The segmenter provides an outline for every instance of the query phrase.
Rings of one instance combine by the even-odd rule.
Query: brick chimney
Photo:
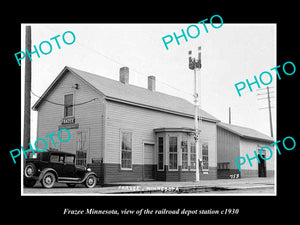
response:
[[[121,83],[125,84],[129,84],[129,68],[127,67],[121,67],[119,73],[119,78]]]
[[[156,84],[155,80],[156,80],[155,76],[148,76],[148,89],[152,91],[155,91],[156,89]]]

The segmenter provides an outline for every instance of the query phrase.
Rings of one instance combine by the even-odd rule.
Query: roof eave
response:
[[[37,111],[40,105],[46,97],[50,92],[56,85],[57,83],[61,78],[66,70],[67,69],[68,69],[66,65],[63,69],[55,79],[46,90],[42,95],[36,102],[32,107],[33,110]]]
[[[242,138],[247,139],[255,140],[264,141],[270,143],[274,142],[274,140],[267,139],[263,138],[255,137],[244,135],[227,127],[219,123],[217,123],[217,127],[218,126],[226,130],[239,136]]]
[[[241,137],[243,136],[243,135],[227,127],[222,125],[223,124],[217,123],[217,127],[218,126],[224,129],[237,135]]]
[[[253,137],[245,135],[240,136],[245,139],[248,139],[261,141],[265,142],[272,143],[275,141],[273,140],[263,138]]]
[[[66,71],[67,70],[69,71],[79,79],[85,83],[93,89],[98,93],[102,95],[105,99],[113,101],[141,107],[159,111],[178,115],[192,118],[195,116],[192,114],[186,113],[178,111],[170,110],[162,108],[144,104],[129,101],[113,97],[108,96],[106,95],[94,86],[79,75],[69,67],[65,66],[63,69],[42,95],[32,107],[33,110],[37,111],[40,106],[44,101],[44,100],[55,87],[57,84],[62,78]],[[204,117],[202,117],[203,120],[209,122],[216,123],[220,122],[220,120],[212,118]]]
[[[70,71],[72,74],[85,83],[93,89],[98,93],[104,96],[105,96],[104,94],[79,75],[70,68],[67,66],[66,65],[63,69],[55,79],[46,90],[43,94],[32,107],[33,110],[36,111],[37,111],[39,107],[43,102],[43,101],[53,89],[62,78],[65,73],[66,70]]]
[[[195,133],[195,129],[186,127],[177,127],[179,128],[174,127],[170,128],[172,127],[165,127],[161,128],[157,128],[152,130],[156,133],[165,132],[178,132],[191,133]]]
[[[173,114],[179,115],[182,116],[189,117],[193,118],[194,116],[195,115],[180,112],[176,111],[170,110],[165,109],[153,106],[142,104],[134,102],[128,101],[121,99],[108,96],[105,96],[105,99],[112,101],[126,104],[131,105],[137,106],[140,107],[154,110],[168,113]],[[204,121],[216,123],[221,121],[218,120],[215,120],[210,118],[202,117]]]

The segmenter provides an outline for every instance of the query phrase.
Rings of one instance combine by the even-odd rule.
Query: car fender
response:
[[[56,171],[54,169],[50,168],[46,168],[42,170],[39,176],[38,181],[40,181],[47,172],[53,172],[56,178],[56,182],[58,178],[58,175]]]
[[[85,174],[82,180],[83,183],[87,178],[89,175],[95,175],[97,177],[96,173],[94,172],[89,172]]]

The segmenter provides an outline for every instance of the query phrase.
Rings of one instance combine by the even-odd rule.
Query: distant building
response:
[[[274,166],[275,158],[274,154],[272,158],[266,161],[260,158],[260,163],[255,159],[251,160],[252,168],[248,162],[241,166],[241,172],[239,171],[235,162],[235,159],[239,157],[246,157],[246,154],[248,154],[250,159],[255,156],[253,152],[256,151],[259,157],[259,152],[260,148],[264,146],[268,146],[274,149],[274,147],[269,145],[274,142],[273,138],[255,130],[248,128],[220,122],[217,126],[217,176],[220,180],[220,178],[233,178],[240,177],[238,178],[255,177],[265,177],[274,176],[275,164]],[[263,149],[262,154],[264,158],[268,158],[270,154]]]
[[[66,143],[55,141],[58,145],[54,146],[49,136],[48,141],[49,148],[75,153],[77,157],[77,164],[90,166],[101,179],[102,183],[129,181],[156,180],[167,181],[190,181],[195,180],[195,173],[196,159],[194,135],[194,105],[186,100],[159,92],[155,91],[155,77],[148,76],[148,89],[135,86],[129,84],[129,68],[125,67],[120,69],[120,80],[117,81],[69,67],[65,67],[32,108],[38,111],[38,117],[37,138],[41,138],[62,128],[67,128],[71,134],[71,139]],[[200,179],[217,179],[217,128],[216,124],[220,120],[200,109],[200,114],[203,120],[201,124],[200,149],[199,157],[202,163]],[[44,146],[38,146],[39,149],[44,149]]]

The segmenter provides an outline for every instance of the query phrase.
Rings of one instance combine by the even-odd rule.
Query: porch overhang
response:
[[[172,128],[159,128],[153,129],[154,133],[170,132],[176,132],[187,133],[191,134],[195,133],[195,129],[186,127],[182,127],[178,128],[174,127]]]

